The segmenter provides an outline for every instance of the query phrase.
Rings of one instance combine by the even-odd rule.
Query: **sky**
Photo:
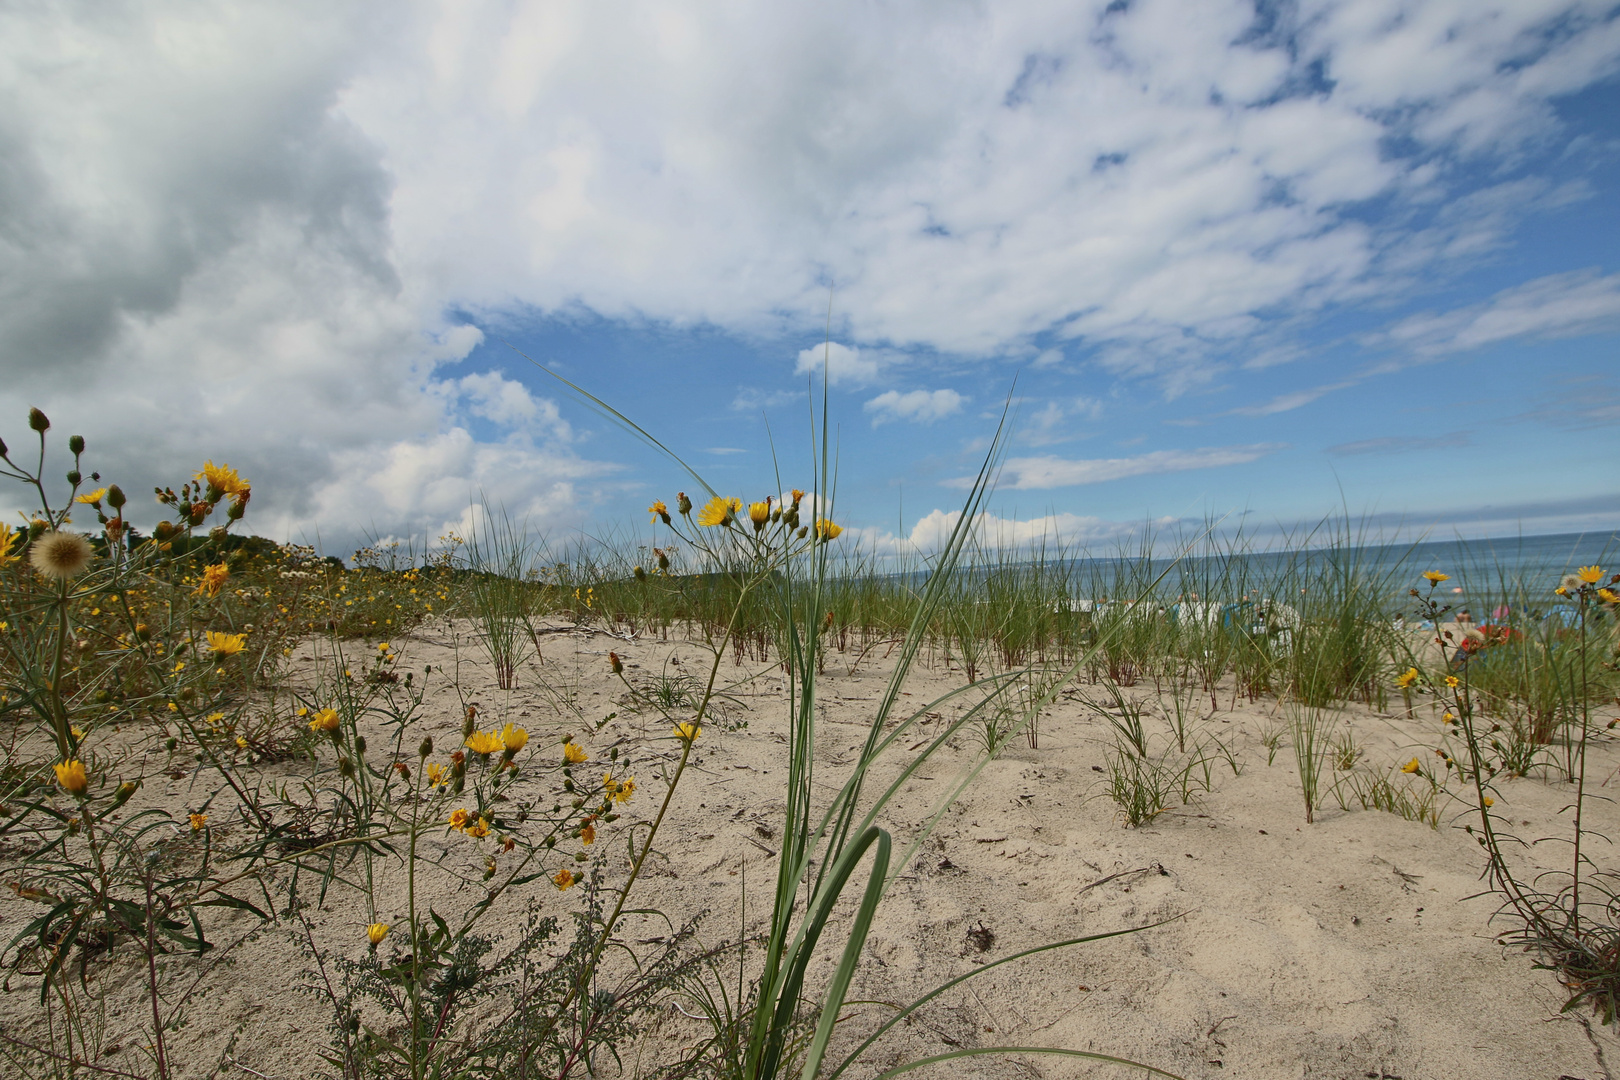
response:
[[[231,464],[254,484],[249,530],[344,555],[375,537],[429,544],[489,504],[546,538],[646,536],[648,503],[695,487],[689,472],[592,408],[558,377],[613,405],[723,492],[758,500],[809,475],[823,402],[838,461],[832,511],[870,551],[926,550],[950,527],[987,452],[1001,455],[984,535],[1008,544],[1044,537],[1099,548],[1141,529],[1216,520],[1264,534],[1342,512],[1394,535],[1512,535],[1620,528],[1620,4],[1590,0],[1116,0],[1112,2],[530,3],[60,2],[0,6],[0,439],[30,462],[29,406],[52,417],[56,476],[68,432],[87,437],[86,466],[133,493],[186,480],[207,459]],[[0,486],[0,511],[26,509],[24,490]]]

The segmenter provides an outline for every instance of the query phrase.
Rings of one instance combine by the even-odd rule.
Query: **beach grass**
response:
[[[216,962],[213,916],[225,910],[286,934],[332,1018],[325,1061],[342,1077],[585,1076],[642,1039],[674,1001],[705,1028],[658,1064],[670,1076],[861,1075],[868,1050],[959,978],[883,1013],[855,1035],[840,1026],[875,915],[973,779],[1013,747],[1040,760],[1043,714],[1065,694],[1102,719],[1107,733],[1100,789],[1125,828],[1142,828],[1213,791],[1218,771],[1244,768],[1213,716],[1241,701],[1273,703],[1286,721],[1262,734],[1268,767],[1286,742],[1309,826],[1330,800],[1438,827],[1445,807],[1473,814],[1489,877],[1520,940],[1567,980],[1573,1001],[1614,1022],[1620,993],[1613,867],[1581,841],[1594,708],[1618,695],[1615,582],[1593,565],[1531,580],[1480,551],[1465,600],[1489,620],[1462,620],[1439,571],[1380,545],[1363,525],[1337,518],[1264,550],[1218,523],[1093,554],[1057,539],[1004,548],[976,529],[998,458],[993,446],[948,538],[937,550],[880,554],[857,546],[835,519],[835,468],[824,422],[799,490],[750,504],[713,491],[653,503],[651,533],[555,543],[487,503],[474,508],[475,529],[420,550],[378,542],[343,561],[239,535],[251,489],[232,469],[211,465],[159,497],[169,516],[146,537],[125,521],[118,488],[86,489],[76,467],[65,492],[6,457],[6,473],[40,495],[29,526],[0,529],[0,843],[17,898],[33,905],[0,957],[37,998],[37,1030],[0,1035],[17,1076],[90,1076],[108,1031],[110,984],[87,978],[92,965],[125,962],[143,1053],[119,1063],[119,1076],[177,1076],[169,1042],[189,1018],[199,974]],[[771,852],[762,923],[703,945],[701,911],[650,911],[635,900],[705,740],[743,735],[742,696],[757,691],[755,669],[779,673],[788,723]],[[1501,781],[1531,774],[1574,791],[1571,869],[1558,881],[1523,882],[1503,852],[1511,835],[1491,811]],[[606,653],[621,694],[611,712],[583,696],[546,636],[556,629],[689,646],[698,661],[639,672]],[[1375,711],[1433,712],[1442,737],[1427,758],[1372,760],[1332,715],[1348,702]],[[827,673],[883,672],[857,744],[827,773],[820,715]],[[567,733],[549,746],[462,681],[461,663],[486,665],[501,693],[532,676]],[[975,748],[959,776],[897,826],[893,805],[924,768],[964,744]],[[364,916],[361,958],[326,940],[311,913],[335,899]],[[433,626],[456,650],[450,670],[406,670],[399,644]],[[193,777],[205,794],[182,811],[144,801],[142,785],[160,775]],[[459,740],[423,735],[440,687],[455,703]],[[950,674],[953,689],[909,702],[908,677],[919,668]],[[591,743],[622,708],[638,717],[639,740]],[[1048,1051],[1113,1062],[1103,1051],[1012,1046],[1006,1053]],[[610,843],[625,854],[613,875],[598,856]],[[1084,945],[1093,936],[1056,941],[1019,955]],[[629,944],[625,925],[662,924]],[[29,419],[43,447],[49,420]]]

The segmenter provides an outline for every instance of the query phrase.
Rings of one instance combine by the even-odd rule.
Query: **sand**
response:
[[[1126,828],[1101,787],[1110,726],[1086,701],[1104,694],[1081,679],[1040,720],[1038,749],[1014,740],[947,812],[880,909],[851,998],[904,1002],[974,967],[1053,940],[1161,923],[1138,933],[1016,960],[946,993],[872,1049],[852,1076],[957,1048],[1004,1045],[1068,1047],[1131,1058],[1190,1078],[1601,1078],[1620,1052],[1614,1032],[1559,1013],[1564,989],[1525,954],[1497,943],[1496,901],[1481,892],[1482,855],[1461,826],[1470,818],[1462,802],[1443,802],[1439,828],[1332,800],[1306,825],[1293,755],[1285,741],[1269,765],[1265,736],[1286,724],[1278,702],[1202,698],[1198,730],[1228,747],[1240,768],[1217,764],[1211,790],[1137,828]],[[746,924],[755,931],[779,835],[787,714],[780,666],[726,655],[720,670],[742,729],[706,728],[636,900],[675,915],[704,910],[703,941],[737,937],[742,881],[750,883]],[[407,743],[431,733],[442,750],[457,742],[464,697],[483,706],[483,724],[516,722],[532,732],[531,752],[553,753],[558,735],[574,731],[594,755],[615,742],[632,754],[641,788],[620,828],[656,807],[655,756],[672,752],[666,723],[626,707],[606,655],[617,650],[632,682],[705,665],[703,648],[550,625],[512,692],[499,691],[467,625],[438,622],[395,644],[403,670],[433,666],[423,721]],[[289,930],[226,912],[210,928],[220,947],[206,959],[170,958],[201,976],[169,1048],[179,1076],[321,1076],[331,1010],[308,986],[313,969]],[[864,655],[831,653],[824,679],[817,784],[830,791],[864,735],[892,663],[881,646]],[[1351,733],[1366,767],[1433,758],[1441,724],[1427,708],[1410,717],[1350,706],[1324,714],[1331,734]],[[128,945],[93,969],[110,1004],[101,1036],[105,1062],[131,1068],[135,1025],[145,1019],[140,974]],[[1568,836],[1569,785],[1534,776],[1502,782],[1497,810],[1524,837]],[[902,849],[978,747],[963,734],[903,791],[884,819]],[[931,1076],[1130,1076],[1115,1066],[1028,1055],[974,1058],[932,1069]],[[340,888],[308,916],[319,947],[359,958],[369,914]],[[462,836],[430,842],[465,877],[424,883],[425,902],[459,912],[477,897],[483,853]],[[1620,834],[1613,794],[1620,750],[1606,737],[1593,745],[1588,818],[1597,833]],[[171,781],[154,767],[131,807],[196,805],[216,783],[205,772]],[[0,1024],[19,1037],[40,1035],[37,980],[13,975],[0,999]],[[936,653],[917,665],[902,701],[917,708],[966,681]],[[701,1028],[668,1008],[626,1066],[648,1066]],[[503,900],[492,925],[512,925],[528,902],[563,915],[579,897],[540,881]],[[1524,871],[1562,866],[1568,846],[1548,840],[1515,855]],[[609,882],[623,876],[623,838],[611,831],[594,848]],[[397,866],[383,871],[383,919],[400,920],[404,901]],[[1131,688],[1158,739],[1167,732],[1150,685]],[[11,897],[0,903],[8,936],[40,909]],[[867,1006],[845,1028],[853,1037],[884,1010]],[[311,645],[294,658],[293,680],[311,677]],[[586,736],[584,722],[617,711],[616,719]],[[265,772],[295,777],[303,766],[280,764]]]

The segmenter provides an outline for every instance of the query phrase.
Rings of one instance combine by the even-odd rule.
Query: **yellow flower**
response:
[[[1494,799],[1489,796],[1484,796],[1482,800],[1483,806],[1488,808],[1494,805]]]
[[[249,746],[248,740],[243,736],[238,735],[235,741],[238,747],[242,749],[247,749]]]
[[[77,503],[88,505],[97,505],[105,498],[108,492],[107,488],[103,487],[78,496],[73,500]]]
[[[12,553],[11,549],[15,545],[19,534],[13,527],[5,524],[0,524],[0,569],[20,560],[21,556]]]
[[[690,722],[682,722],[675,725],[672,730],[674,736],[682,740],[693,741],[701,735],[701,729],[697,724]]]
[[[1443,713],[1442,722],[1444,724],[1450,724],[1455,722],[1455,716],[1449,710]]]
[[[792,489],[790,493],[793,506],[797,507],[806,493],[799,489]]]
[[[1396,681],[1398,688],[1405,689],[1409,687],[1419,679],[1419,671],[1414,667],[1410,667],[1407,671],[1399,676]]]
[[[1450,579],[1450,575],[1434,571],[1426,571],[1422,576],[1432,584],[1438,584]]]
[[[581,829],[580,837],[581,841],[584,845],[588,846],[594,843],[596,837],[594,823],[587,822]]]
[[[572,870],[566,867],[559,870],[552,879],[559,890],[566,890],[575,884],[578,879]]]
[[[204,469],[193,477],[198,481],[207,483],[209,487],[228,495],[237,495],[250,491],[250,485],[239,477],[236,470],[227,465],[216,466],[210,461],[205,462]]]
[[[228,566],[222,563],[207,566],[204,571],[202,581],[194,592],[198,595],[205,595],[211,598],[218,596],[230,574]]]
[[[1415,774],[1419,772],[1420,768],[1420,762],[1418,758],[1414,756],[1409,762],[1402,766],[1401,771],[1406,774]]]
[[[615,781],[610,773],[605,773],[603,777],[604,791],[606,796],[610,801],[622,804],[628,802],[633,795],[636,785],[634,777],[629,775],[620,781]]]
[[[499,734],[506,755],[510,757],[522,749],[528,741],[528,736],[525,730],[508,723]]]
[[[579,764],[588,760],[588,754],[582,747],[571,741],[566,741],[563,748],[563,757],[566,764]]]
[[[1598,589],[1597,594],[1599,598],[1608,603],[1613,604],[1620,603],[1620,594],[1606,587]]]
[[[476,838],[481,838],[489,834],[489,823],[486,818],[481,817],[474,823],[466,826],[463,830],[466,835]]]
[[[651,520],[655,521],[662,520],[667,524],[669,523],[669,515],[667,505],[661,500],[657,500],[647,509],[651,516]]]
[[[50,531],[42,534],[34,543],[30,552],[30,562],[36,571],[47,577],[64,580],[77,576],[88,566],[93,555],[93,549],[86,538],[77,534],[57,531]]]
[[[749,515],[751,521],[757,530],[762,528],[768,523],[770,516],[770,505],[769,500],[751,503],[749,507]]]
[[[451,828],[460,830],[465,829],[471,816],[468,810],[464,808],[458,808],[451,813],[448,819],[448,823]]]
[[[1455,688],[1460,685],[1460,681],[1456,676],[1448,675],[1445,680],[1445,683],[1448,688]]]
[[[367,938],[370,945],[375,946],[381,943],[387,935],[390,928],[388,924],[378,922],[368,925],[366,932]]]
[[[89,785],[84,765],[81,761],[75,759],[59,764],[52,765],[58,782],[66,791],[76,795],[84,793]]]
[[[1554,591],[1558,596],[1568,596],[1568,591],[1566,587],[1560,584]]]
[[[330,707],[319,710],[309,724],[310,729],[316,731],[333,732],[339,727],[340,721],[339,713]]]
[[[426,774],[430,787],[445,786],[449,780],[449,772],[440,764],[429,764],[426,768]]]
[[[189,815],[189,823],[194,833],[200,832],[206,827],[207,819],[207,815],[202,813],[193,813]]]
[[[205,635],[208,647],[213,651],[216,657],[221,658],[232,656],[238,654],[245,648],[246,640],[246,634],[240,633],[234,634],[212,631],[206,631]]]
[[[818,539],[825,541],[830,541],[839,537],[843,531],[842,527],[827,519],[818,519],[815,528]]]
[[[1588,584],[1593,584],[1600,580],[1602,573],[1600,567],[1593,565],[1578,568],[1577,573],[1581,581]]]
[[[465,739],[465,745],[478,754],[487,755],[503,749],[503,744],[498,734],[494,732],[475,731]]]
[[[742,504],[740,498],[716,496],[705,504],[697,519],[699,525],[710,527],[729,524],[737,513],[741,512]]]

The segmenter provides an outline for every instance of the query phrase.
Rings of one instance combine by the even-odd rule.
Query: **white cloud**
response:
[[[1266,402],[1233,408],[1228,414],[1255,417],[1263,417],[1290,411],[1312,403],[1331,393],[1357,385],[1360,379],[1342,381],[1278,395]]]
[[[402,266],[453,284],[488,306],[514,301],[757,329],[820,326],[830,289],[849,341],[915,343],[966,353],[999,351],[1047,328],[1100,343],[1180,343],[1165,356],[1149,345],[1112,354],[1123,368],[1172,380],[1258,328],[1257,311],[1305,309],[1362,292],[1393,244],[1346,206],[1377,195],[1453,197],[1456,175],[1429,168],[1433,153],[1506,154],[1558,130],[1547,100],[1613,70],[1613,30],[1596,2],[1433,0],[1416,8],[1389,0],[1270,9],[1276,25],[1260,34],[1248,0],[1141,0],[1117,11],[1095,4],[737,7],[666,3],[647,19],[584,3],[530,8],[450,6],[402,27],[387,63],[371,66],[344,94],[341,113],[378,142],[398,188],[393,202]],[[897,63],[887,41],[918,42],[917,63]]]
[[[1541,180],[1484,184],[1475,178],[1558,145],[1554,99],[1614,74],[1620,27],[1599,0],[1306,0],[1259,27],[1251,1],[894,5],[591,4],[225,5],[110,2],[87,5],[6,5],[0,21],[0,424],[36,402],[119,456],[128,487],[176,480],[206,456],[229,459],[258,481],[249,525],[267,530],[433,529],[458,492],[498,480],[517,504],[561,522],[589,510],[578,478],[604,468],[579,459],[552,406],[497,374],[437,376],[477,343],[450,310],[497,322],[506,314],[569,311],[758,335],[819,332],[832,295],[839,383],[872,386],[901,349],[1016,356],[1081,339],[1106,367],[1183,390],[1209,381],[1213,356],[1241,354],[1279,320],[1394,291],[1408,278],[1500,243],[1524,208],[1579,196]],[[1468,311],[1400,324],[1397,341],[1436,353],[1526,334],[1576,333],[1613,324],[1615,279],[1560,276]],[[1019,476],[1102,475],[1127,466],[1028,457]],[[465,442],[469,414],[519,432],[491,443]],[[921,420],[950,406],[937,392],[905,415]],[[375,487],[390,522],[353,503]],[[1375,196],[1395,209],[1367,215],[1355,203]]]
[[[976,546],[1003,550],[1028,549],[1045,545],[1051,548],[1061,545],[1071,549],[1091,546],[1106,546],[1141,532],[1143,528],[1163,528],[1175,525],[1175,518],[1162,518],[1147,522],[1121,522],[1070,513],[1055,513],[1027,519],[1007,518],[982,512],[971,522],[970,539]],[[961,510],[946,511],[936,508],[920,518],[904,537],[884,529],[865,527],[848,528],[844,538],[850,548],[877,555],[929,555],[942,549],[962,519]]]
[[[1132,477],[1250,463],[1285,448],[1282,444],[1265,443],[1189,450],[1162,450],[1125,458],[1068,460],[1049,455],[1009,458],[1003,466],[998,487],[1019,490],[1056,488],[1104,482]],[[965,488],[971,486],[973,477],[961,477],[949,481],[950,486]]]
[[[506,378],[495,372],[466,375],[455,384],[461,396],[467,399],[472,414],[506,426],[542,419],[548,426],[555,427],[561,423],[555,403],[549,401],[537,402],[522,384]]]
[[[1517,338],[1560,338],[1620,330],[1620,274],[1601,276],[1595,269],[1546,276],[1495,294],[1488,302],[1448,312],[1421,314],[1405,319],[1374,341],[1400,346],[1426,357],[1458,352]]]
[[[1026,417],[1019,416],[1017,431],[1018,440],[1030,445],[1050,445],[1072,440],[1085,434],[1083,421],[1094,421],[1101,417],[1104,408],[1099,400],[1083,396],[1048,400],[1036,411]]]
[[[817,377],[825,375],[830,386],[865,386],[877,380],[880,372],[880,362],[871,352],[863,359],[860,349],[832,342],[802,349],[797,356],[795,375],[810,374]]]
[[[907,420],[919,423],[930,423],[961,411],[967,399],[959,393],[948,388],[931,391],[917,390],[903,393],[891,390],[867,401],[862,408],[874,415],[873,427],[892,420]]]

